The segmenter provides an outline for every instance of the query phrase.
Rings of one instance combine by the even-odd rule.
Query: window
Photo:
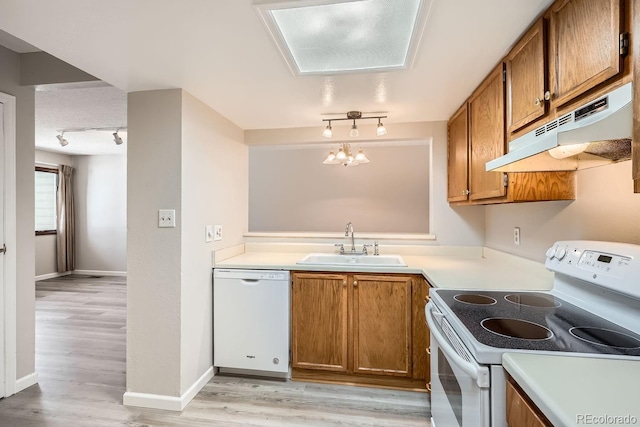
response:
[[[36,235],[56,234],[56,197],[58,177],[58,170],[53,168],[35,167],[35,229]]]

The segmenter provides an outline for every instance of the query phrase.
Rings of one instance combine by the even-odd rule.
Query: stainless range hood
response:
[[[617,89],[514,140],[509,143],[509,153],[486,163],[486,171],[514,172],[567,171],[595,167],[630,159],[633,116],[632,93],[632,82]]]

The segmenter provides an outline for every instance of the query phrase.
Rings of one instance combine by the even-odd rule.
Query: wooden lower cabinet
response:
[[[398,388],[425,389],[429,379],[428,358],[425,350],[428,346],[429,336],[424,313],[424,307],[428,297],[429,286],[422,276],[386,274],[348,274],[297,272],[292,274],[292,317],[291,321],[292,379],[297,380],[346,383]]]
[[[552,425],[535,405],[514,381],[510,377],[506,387],[506,399],[507,423],[509,427],[552,427]]]
[[[410,377],[412,373],[412,346],[411,277],[385,276],[366,276],[354,275],[353,286],[353,342],[354,372],[362,373]]]
[[[337,274],[304,274],[296,273],[293,280],[292,299],[292,316],[291,333],[294,338],[291,343],[292,355],[292,367],[341,372],[347,372],[348,366],[348,334],[347,275]]]

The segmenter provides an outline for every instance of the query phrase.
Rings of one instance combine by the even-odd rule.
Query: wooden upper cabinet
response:
[[[552,106],[560,106],[599,84],[622,72],[622,63],[619,51],[619,40],[622,24],[621,0],[565,0],[556,2],[549,10],[549,72]]]
[[[461,201],[468,200],[468,111],[466,102],[450,119],[448,125],[448,202]]]
[[[348,368],[348,334],[347,275],[341,274],[315,274],[293,273],[291,335],[292,367],[299,368],[316,369],[339,372],[346,372]]]
[[[372,374],[410,377],[412,373],[412,349],[411,345],[412,331],[412,285],[412,277],[403,276],[380,276],[354,275],[353,282],[353,333],[354,355],[354,372]]]
[[[546,21],[541,18],[523,37],[514,47],[505,59],[506,70],[507,128],[508,132],[512,132],[543,116],[547,111],[548,104],[545,100],[545,95],[547,91],[546,32]]]
[[[487,172],[485,166],[487,162],[505,154],[505,99],[504,66],[501,62],[489,75],[476,91],[472,95],[468,101],[469,109],[469,145],[470,149],[469,170],[469,199],[474,200],[501,197],[507,194],[503,179],[504,174],[497,172]]]

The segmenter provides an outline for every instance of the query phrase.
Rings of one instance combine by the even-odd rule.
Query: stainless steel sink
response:
[[[401,256],[397,255],[354,255],[348,254],[340,255],[324,253],[311,253],[296,263],[302,265],[324,265],[347,266],[380,267],[405,267],[407,266]]]

